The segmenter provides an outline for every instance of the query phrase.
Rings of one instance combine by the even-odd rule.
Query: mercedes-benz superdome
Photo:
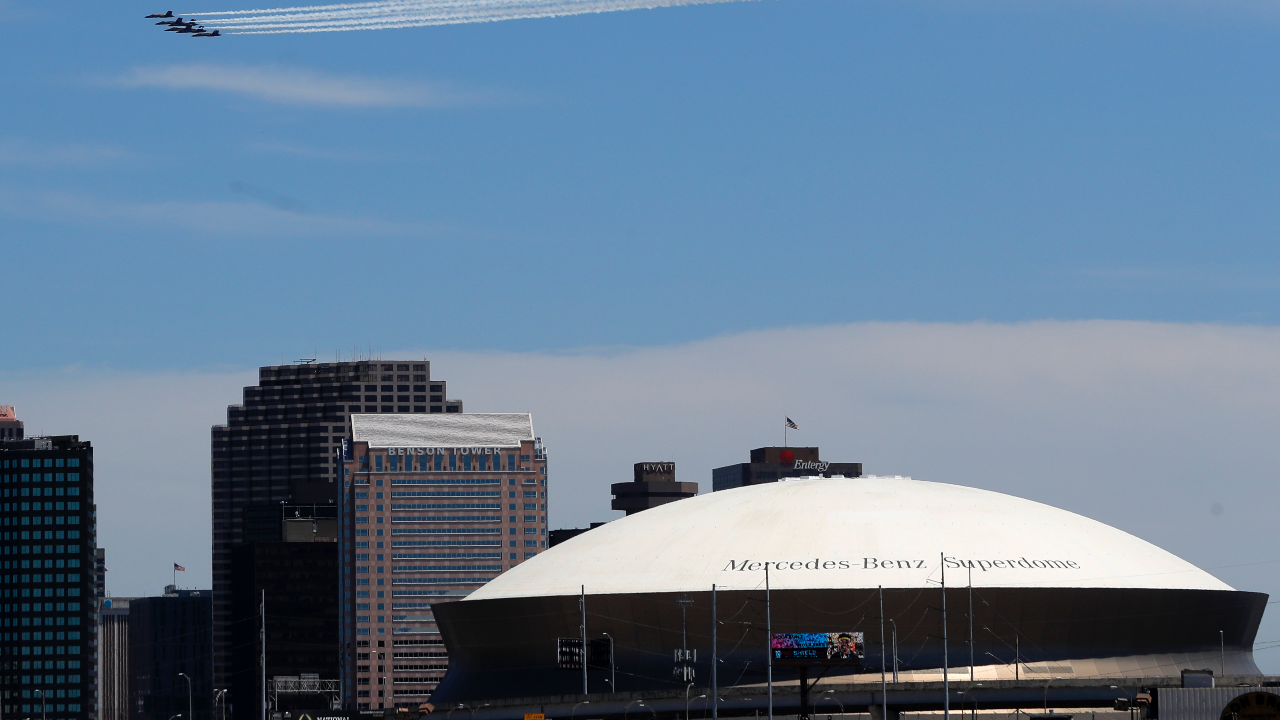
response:
[[[589,674],[590,692],[686,690],[675,652],[684,646],[698,654],[693,666],[697,687],[709,686],[712,654],[713,585],[719,686],[764,683],[769,652],[766,625],[775,633],[863,633],[863,658],[826,664],[827,675],[879,681],[881,668],[895,664],[903,682],[941,679],[945,638],[950,675],[973,668],[975,679],[1177,677],[1182,670],[1208,668],[1221,675],[1258,675],[1251,650],[1268,596],[1237,590],[1184,560],[1128,533],[1071,512],[1003,493],[897,477],[799,479],[710,493],[619,519],[580,535],[503,574],[463,600],[433,606],[450,659],[450,669],[431,700],[436,706],[482,699],[581,694],[582,672],[564,670],[558,654],[562,639],[581,638],[584,607],[587,640],[613,642],[608,669],[595,660]],[[781,664],[773,669],[774,682],[796,679],[798,668]]]

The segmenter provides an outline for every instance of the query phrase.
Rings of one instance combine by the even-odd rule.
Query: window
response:
[[[507,457],[507,470],[510,472],[514,472],[516,469],[516,456],[513,454],[509,454]],[[512,479],[510,483],[514,484],[514,479]]]
[[[523,503],[523,511],[536,511],[538,508],[538,503]],[[533,520],[528,515],[526,518],[526,522],[532,522]]]
[[[537,491],[527,490],[523,492],[523,498],[531,498],[536,499],[538,494]]]
[[[537,528],[531,527],[524,527],[524,535],[537,535]],[[526,543],[528,542],[530,541],[526,541]]]
[[[537,523],[537,515],[524,515],[524,523]]]

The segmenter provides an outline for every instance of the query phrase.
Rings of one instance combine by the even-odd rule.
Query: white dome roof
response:
[[[911,588],[938,587],[941,553],[946,552],[948,586],[965,586],[971,573],[974,587],[1067,587],[1232,590],[1227,585],[1189,563],[1137,537],[1073,513],[1017,497],[973,488],[901,478],[866,477],[798,479],[715,492],[659,506],[609,523],[563,543],[508,571],[470,595],[467,600],[578,594],[584,584],[588,594],[708,591],[713,583],[726,591],[762,588],[766,563],[772,589]]]

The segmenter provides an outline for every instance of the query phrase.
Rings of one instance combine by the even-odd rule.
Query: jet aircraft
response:
[[[204,31],[203,30],[194,34],[193,37],[220,37],[220,31],[215,29],[212,32]]]
[[[204,27],[198,25],[194,27],[185,27],[176,31],[179,33],[187,33],[192,34],[202,32],[204,31]]]
[[[178,25],[183,23],[183,17],[179,17],[172,20],[163,20],[154,24],[158,25],[168,25],[173,26]]]
[[[183,23],[178,23],[166,29],[166,31],[187,32],[191,31],[196,26],[197,22],[193,20]]]
[[[174,11],[170,10],[163,14],[153,14],[145,16],[145,19],[164,18],[173,18],[173,12]]]

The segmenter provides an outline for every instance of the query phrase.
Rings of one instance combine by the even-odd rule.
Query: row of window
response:
[[[7,570],[12,569],[31,569],[80,568],[80,559],[48,559],[43,561],[39,560],[3,561],[3,569]]]
[[[55,582],[60,583],[66,582],[73,583],[79,583],[79,574],[47,574],[43,575],[43,582],[40,574],[31,575],[23,574],[21,576],[17,575],[7,575],[1,576],[6,584],[18,582],[24,583],[39,582],[51,583]],[[73,596],[79,596],[79,589],[72,589],[69,593]],[[24,593],[23,597],[27,597]]]
[[[47,540],[80,539],[80,530],[70,530],[64,531],[60,530],[58,531],[37,531],[3,532],[3,540],[7,541],[12,540],[38,540],[43,539]]]
[[[7,517],[3,518],[3,525],[50,525],[79,524],[79,516],[23,516],[19,518],[12,518]],[[14,522],[10,522],[11,518]]]
[[[33,669],[37,670],[44,669],[55,669],[55,661],[22,661],[20,669],[24,670]],[[67,660],[69,661],[58,660],[56,663],[56,669],[60,670],[67,669],[79,669],[81,666],[81,661],[77,660]]]
[[[64,626],[69,625],[73,626],[80,625],[80,615],[65,617],[61,616],[44,618],[40,617],[3,618],[3,627],[17,626],[26,627],[36,626],[37,627],[44,625],[49,626]]]
[[[80,458],[23,458],[11,460],[7,459],[3,460],[2,467],[6,469],[10,468],[47,467],[80,467]]]
[[[81,703],[56,704],[50,703],[44,707],[52,708],[56,712],[81,712]],[[41,713],[41,704],[32,705],[26,704],[21,705],[23,713]],[[24,697],[29,697],[25,693],[30,692],[24,690]]]
[[[62,588],[26,588],[18,589],[6,588],[2,592],[4,598],[21,598],[58,597],[80,597],[80,588]],[[8,578],[7,582],[15,581],[18,576],[0,576],[0,578]]]
[[[80,482],[80,473],[75,473],[63,473],[7,474],[0,476],[0,480],[4,483],[31,483],[48,482],[52,483],[65,482]],[[5,497],[10,492],[6,488]],[[75,492],[70,494],[78,494],[78,487]],[[23,495],[27,495],[24,490]]]
[[[20,612],[24,613],[35,612],[79,612],[81,608],[81,604],[77,601],[72,603],[38,603],[4,604],[3,608],[5,612]]]
[[[20,680],[21,684],[79,684],[81,681],[81,675],[22,675]],[[65,696],[60,692],[55,697],[66,697],[73,698],[80,697],[80,690],[77,689],[67,690]]]
[[[463,472],[502,472],[502,455],[440,454],[427,454],[412,456],[382,455],[374,455],[373,472],[444,472],[447,458],[447,471],[458,472],[460,463]],[[513,472],[517,471],[517,456],[513,454],[506,454],[506,472]],[[367,471],[368,465],[367,456],[361,456],[360,461],[362,471]],[[520,462],[528,462],[529,455],[520,455]]]
[[[5,641],[19,641],[26,642],[80,640],[80,631],[68,631],[66,632],[7,632],[3,634]],[[56,650],[57,655],[71,654],[76,655],[80,654],[80,646],[22,646],[20,655],[54,655]]]
[[[2,505],[4,512],[12,512],[16,511],[21,512],[47,510],[80,510],[80,505],[79,501],[71,501],[67,502],[39,502],[3,503]],[[26,496],[28,488],[23,488],[22,496]],[[45,495],[51,495],[52,493],[46,491]],[[46,488],[47,491],[54,488]],[[57,488],[60,491],[64,488]],[[72,488],[71,489],[78,490],[78,488]],[[63,494],[59,491],[58,495]]]

